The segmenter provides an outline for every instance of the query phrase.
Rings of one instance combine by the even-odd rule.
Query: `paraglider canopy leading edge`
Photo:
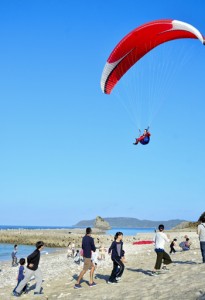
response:
[[[181,21],[173,20],[167,20],[159,20],[150,22],[140,26],[135,29],[129,33],[119,42],[110,55],[106,63],[102,74],[101,81],[101,88],[104,94],[110,94],[117,83],[126,72],[138,61],[147,53],[153,49],[161,44],[172,40],[185,38],[189,38],[198,39],[205,45],[205,39],[198,29],[187,23]]]

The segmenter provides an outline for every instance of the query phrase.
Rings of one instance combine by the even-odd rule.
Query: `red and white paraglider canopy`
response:
[[[199,39],[205,45],[205,39],[202,35],[196,28],[191,25],[187,23],[175,20],[157,20],[145,24],[135,29],[128,34],[119,42],[110,55],[107,61],[102,74],[101,81],[101,88],[104,93],[109,94],[120,79],[131,67],[147,53],[154,48],[161,44],[172,40],[184,38],[190,38]]]

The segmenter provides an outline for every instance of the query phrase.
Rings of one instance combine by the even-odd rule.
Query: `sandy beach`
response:
[[[169,267],[169,271],[164,271],[156,277],[150,276],[150,272],[153,268],[156,258],[153,245],[133,245],[133,241],[138,240],[151,240],[155,233],[143,234],[139,234],[134,237],[124,237],[124,246],[127,261],[124,274],[121,282],[114,285],[109,285],[106,283],[112,270],[112,261],[107,253],[105,261],[99,261],[95,274],[95,281],[98,285],[92,288],[88,287],[89,273],[86,274],[82,283],[83,288],[75,291],[74,286],[77,277],[82,268],[83,262],[80,266],[74,263],[72,258],[66,258],[67,249],[63,248],[57,252],[46,255],[42,255],[39,268],[42,270],[44,280],[43,285],[44,296],[33,296],[33,287],[36,280],[30,280],[30,292],[26,295],[22,295],[20,299],[72,299],[141,299],[145,300],[158,299],[195,299],[200,300],[205,299],[205,287],[204,283],[205,267],[202,263],[198,237],[195,232],[174,232],[170,231],[170,239],[177,238],[178,242],[183,241],[186,234],[188,235],[192,243],[190,251],[183,252],[177,247],[178,252],[171,255],[173,262]],[[11,294],[14,287],[15,287],[18,268],[11,267],[11,262],[3,262],[0,267],[0,300],[15,299]],[[110,247],[110,237],[104,236],[104,243],[106,247]],[[165,249],[169,252],[169,244]],[[96,238],[94,234],[95,242]]]

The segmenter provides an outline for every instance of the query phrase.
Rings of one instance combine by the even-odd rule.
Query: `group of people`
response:
[[[82,248],[83,252],[84,264],[83,269],[78,277],[77,282],[74,287],[75,289],[79,289],[83,287],[80,283],[85,273],[89,270],[90,270],[90,275],[89,286],[91,287],[96,286],[96,284],[93,279],[93,275],[95,270],[95,264],[92,258],[92,253],[96,251],[96,247],[94,243],[94,239],[91,237],[92,231],[93,230],[90,227],[86,228],[86,235],[83,237],[82,242]],[[124,263],[125,259],[124,255],[125,253],[123,249],[123,233],[118,231],[115,235],[114,240],[111,245],[108,251],[108,254],[111,254],[111,258],[113,262],[113,269],[109,278],[108,283],[108,284],[112,284],[116,283],[120,280],[122,275],[124,271]]]
[[[13,292],[13,296],[18,297],[20,297],[22,293],[27,293],[27,285],[31,278],[32,277],[34,276],[36,281],[36,285],[34,291],[34,295],[39,295],[43,294],[41,285],[43,280],[41,270],[38,268],[40,260],[40,252],[43,250],[44,246],[44,242],[40,241],[36,242],[36,247],[35,251],[30,254],[27,258],[27,266],[28,267],[24,268],[25,263],[25,259],[21,258],[19,261],[20,265],[19,269],[17,286],[14,288]]]
[[[73,240],[72,243],[70,242],[69,241],[67,253],[67,258],[71,257],[75,257],[76,252],[75,245],[75,240]]]
[[[164,233],[164,225],[162,224],[158,226],[159,232],[156,233],[155,238],[155,251],[157,255],[156,263],[153,271],[151,275],[159,275],[159,272],[161,268],[162,262],[163,264],[162,269],[167,270],[167,265],[171,263],[172,263],[172,261],[169,255],[165,252],[164,247],[165,249],[165,242],[170,242],[169,237],[169,236]],[[199,237],[201,253],[202,255],[202,263],[205,263],[205,216],[201,218],[201,224],[198,225],[197,229],[197,233]],[[189,238],[187,237],[189,236],[185,236],[185,241],[181,243],[180,242],[183,251],[191,250],[190,249],[191,243]],[[173,239],[173,240],[170,245],[170,254],[176,252],[175,248],[177,240],[178,239]]]
[[[171,258],[167,252],[166,254],[165,247],[165,242],[169,243],[170,242],[169,235],[164,234],[164,226],[162,223],[158,228],[159,231],[156,234],[154,239],[155,247],[155,251],[157,256],[155,265],[153,270],[151,273],[152,276],[156,276],[160,274],[161,266],[163,270],[168,270],[167,265],[171,264],[172,262]],[[202,262],[205,263],[205,218],[204,216],[201,220],[201,224],[197,226],[197,232],[199,236],[201,253],[202,255]],[[191,243],[189,238],[185,235],[185,241],[181,243],[180,242],[183,251],[191,250],[190,249]],[[176,252],[175,245],[176,247],[177,238],[173,239],[170,245],[170,254]]]
[[[191,244],[192,244],[190,240],[187,235],[184,236],[185,240],[186,241],[181,241],[183,242],[179,243],[179,247],[183,250],[181,251],[186,251],[190,250]],[[177,252],[175,248],[177,245],[177,239],[175,239],[177,238],[173,239],[170,245],[170,254],[175,253]]]
[[[17,297],[21,296],[21,294],[27,292],[27,285],[32,276],[35,276],[36,282],[36,286],[34,292],[35,295],[43,294],[41,285],[42,283],[42,275],[40,270],[38,267],[40,259],[40,253],[44,247],[44,243],[40,241],[36,243],[36,250],[27,257],[27,266],[25,269],[25,259],[21,258],[19,261],[20,264],[17,285],[13,291],[13,295]],[[89,286],[92,287],[97,286],[93,278],[96,264],[91,254],[96,252],[96,247],[93,239],[91,236],[92,230],[89,226],[86,230],[86,233],[82,240],[82,252],[80,253],[76,251],[76,253],[83,256],[84,265],[82,270],[79,275],[76,283],[74,287],[76,289],[82,288],[81,281],[86,272],[90,270]],[[120,281],[124,271],[125,256],[125,252],[123,248],[123,232],[117,232],[107,254],[111,255],[111,257],[113,264],[112,272],[107,282],[109,284],[115,284]],[[161,269],[168,270],[167,265],[171,264],[172,262],[170,255],[165,250],[165,242],[170,243],[169,235],[164,233],[164,225],[160,224],[158,228],[158,232],[156,232],[154,240],[156,256],[156,262],[154,267],[150,274],[152,276],[156,276],[160,274]],[[202,217],[200,226],[198,224],[197,232],[199,236],[200,246],[202,257],[202,262],[205,263],[205,217]],[[174,239],[170,245],[170,254],[175,251],[176,239]],[[188,236],[185,241],[189,242]]]

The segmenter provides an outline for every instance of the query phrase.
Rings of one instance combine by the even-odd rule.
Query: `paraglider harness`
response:
[[[145,135],[143,139],[138,141],[143,145],[144,145],[148,144],[150,140],[150,136],[149,135]],[[149,125],[146,129],[147,133],[149,129]],[[141,135],[141,130],[139,129],[140,137]]]

